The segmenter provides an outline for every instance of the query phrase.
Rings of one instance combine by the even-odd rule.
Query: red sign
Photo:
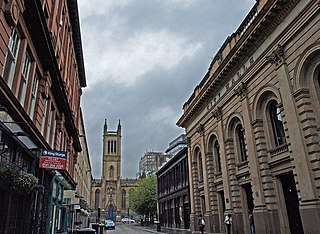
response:
[[[66,170],[67,158],[67,152],[62,151],[44,150],[43,149],[40,159],[40,163],[39,167],[42,168],[58,170]]]

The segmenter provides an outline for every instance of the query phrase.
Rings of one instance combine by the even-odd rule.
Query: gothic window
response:
[[[126,191],[124,190],[122,190],[122,201],[121,205],[122,203],[122,208],[126,208]]]
[[[109,176],[112,180],[114,177],[114,170],[113,166],[110,166],[109,171]]]
[[[116,153],[116,147],[117,145],[115,140],[114,143],[114,148],[113,153]]]
[[[285,138],[285,134],[280,109],[277,105],[277,102],[273,100],[274,101],[271,101],[269,108],[269,114],[272,127],[272,131],[273,137],[275,144],[275,146],[279,146],[284,144],[286,143]]]
[[[236,131],[237,143],[238,151],[240,162],[244,162],[247,161],[247,157],[246,150],[244,134],[244,130],[241,123],[236,126]]]
[[[98,209],[100,206],[100,191],[98,188],[95,192],[95,209]]]
[[[110,141],[108,139],[108,153],[110,153]]]
[[[220,148],[218,140],[216,140],[214,144],[214,152],[216,160],[216,169],[219,174],[221,171],[221,161]]]
[[[114,145],[112,140],[110,143],[111,146],[110,153],[113,153],[113,147]]]

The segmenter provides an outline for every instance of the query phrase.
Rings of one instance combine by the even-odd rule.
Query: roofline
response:
[[[70,22],[71,22],[72,30],[73,43],[77,62],[79,79],[81,87],[85,87],[87,86],[86,81],[85,69],[84,62],[82,46],[81,34],[80,27],[79,19],[78,8],[77,0],[68,0],[67,2],[69,14]]]

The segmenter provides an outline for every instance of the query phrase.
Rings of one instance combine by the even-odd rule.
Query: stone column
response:
[[[212,232],[213,226],[213,218],[211,215],[210,204],[208,176],[207,174],[208,170],[207,164],[208,158],[206,152],[205,134],[203,133],[205,132],[204,125],[200,124],[197,128],[197,132],[200,134],[201,138],[201,150],[202,160],[203,176],[204,198],[205,196],[205,208],[204,219],[206,223],[206,224],[205,228],[207,232]],[[202,173],[202,172],[198,172],[201,173]]]
[[[224,202],[227,213],[231,213],[232,211],[231,195],[230,188],[229,172],[228,167],[228,162],[225,143],[225,137],[222,118],[222,108],[220,107],[215,108],[212,113],[214,118],[216,118],[218,126],[218,136],[220,149],[221,163],[221,168],[222,178],[226,178],[228,179],[223,179],[224,195],[224,199],[223,204]],[[222,221],[223,222],[219,224],[221,225],[216,224],[217,228],[215,231],[217,232],[221,232],[225,231],[224,218],[224,216],[217,219]]]
[[[297,184],[297,189],[300,202],[300,212],[303,228],[305,233],[314,233],[315,229],[314,224],[320,223],[320,216],[319,212],[320,208],[319,200],[317,195],[315,182],[312,172],[305,140],[303,134],[303,130],[301,127],[301,122],[299,118],[299,113],[293,96],[293,92],[287,65],[285,58],[284,49],[280,44],[278,46],[267,59],[275,68],[279,84],[280,91],[283,98],[282,101],[284,109],[285,118],[287,130],[286,135],[289,136],[289,150],[293,153],[289,154],[292,159],[291,163],[294,168],[294,177]]]
[[[250,179],[251,183],[254,202],[254,209],[253,213],[256,225],[256,233],[267,233],[268,227],[268,214],[265,203],[264,195],[261,178],[260,167],[257,155],[255,138],[253,128],[251,123],[252,123],[251,113],[249,105],[249,101],[247,97],[247,88],[246,84],[242,82],[240,86],[234,92],[240,97],[242,106],[243,118],[243,123],[245,131],[245,137],[247,149],[248,157],[248,164],[250,175]],[[246,216],[248,211],[243,211]]]
[[[187,145],[188,149],[188,154],[187,152],[188,160],[188,174],[189,178],[190,200],[190,209],[191,207],[190,216],[190,230],[194,231],[196,227],[197,223],[197,219],[195,211],[195,202],[194,189],[193,172],[193,168],[192,163],[193,165],[191,146],[191,139],[188,137],[186,140]]]

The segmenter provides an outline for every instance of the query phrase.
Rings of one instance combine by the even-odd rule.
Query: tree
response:
[[[154,174],[140,180],[137,187],[129,193],[129,203],[132,210],[137,213],[149,217],[153,218],[153,217],[157,212],[157,200],[156,181],[156,177]]]

